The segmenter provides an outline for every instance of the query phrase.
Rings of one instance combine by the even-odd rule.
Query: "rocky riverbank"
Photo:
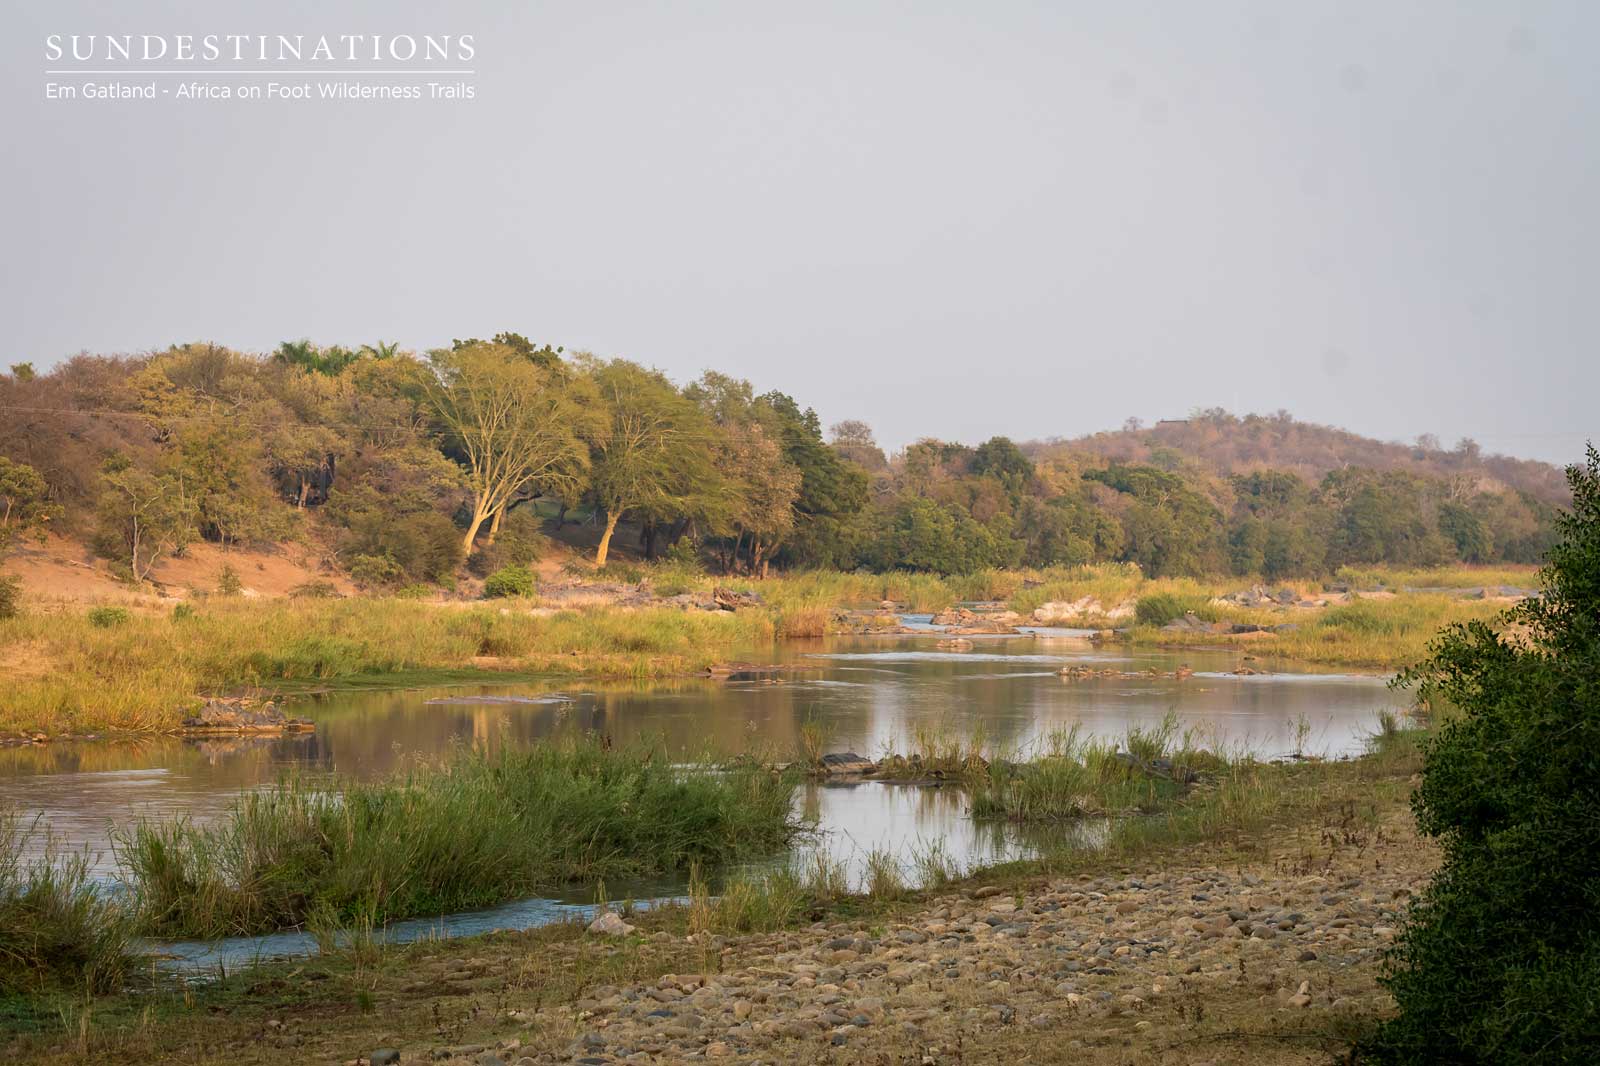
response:
[[[596,986],[571,1001],[551,1003],[507,990],[500,1014],[455,1039],[368,1051],[349,1063],[471,1062],[476,1066],[539,1066],[550,1063],[835,1062],[949,1063],[1002,1061],[1215,1063],[1327,1061],[1325,1048],[1385,1012],[1389,1001],[1375,983],[1379,961],[1435,861],[1402,814],[1368,826],[1346,819],[1248,866],[1197,865],[1065,878],[1023,890],[991,886],[940,896],[887,920],[827,921],[795,932],[734,938],[700,934],[703,966],[634,982]],[[681,952],[683,938],[661,932],[586,939],[605,953]]]

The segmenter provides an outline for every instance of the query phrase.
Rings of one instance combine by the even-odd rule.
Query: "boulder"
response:
[[[714,602],[719,609],[727,611],[736,611],[743,608],[762,606],[764,602],[760,596],[752,592],[715,587],[712,594]]]
[[[624,937],[634,932],[635,927],[626,922],[614,912],[606,911],[593,920],[587,927],[587,931],[592,934],[616,937]]]
[[[315,727],[307,720],[287,716],[273,702],[258,704],[243,700],[208,699],[194,716],[184,719],[181,730],[185,734],[200,735],[275,734],[312,731]]]
[[[832,775],[864,774],[872,772],[877,764],[854,752],[824,754],[820,760],[820,766],[823,772]]]
[[[971,610],[961,607],[949,607],[933,615],[930,623],[937,626],[969,626],[978,621],[978,616]]]

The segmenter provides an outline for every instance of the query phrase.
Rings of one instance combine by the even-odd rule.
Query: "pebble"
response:
[[[987,885],[964,896],[935,897],[885,930],[838,920],[780,933],[695,941],[723,947],[724,967],[713,961],[706,971],[593,990],[581,1004],[512,1004],[509,1014],[526,1032],[518,1066],[581,1062],[686,1063],[703,1059],[769,1064],[827,1057],[825,1048],[849,1046],[866,1061],[880,1049],[916,1049],[906,1061],[944,1063],[960,1035],[1017,1026],[1062,1037],[1072,1031],[1090,1046],[1114,1033],[1117,1042],[1160,1033],[1172,1012],[1212,982],[1248,980],[1266,990],[1275,1009],[1327,1010],[1331,992],[1316,1005],[1306,966],[1376,965],[1426,874],[1395,864],[1355,879],[1287,874],[1268,867],[1257,871],[1183,870],[1128,877],[1082,877],[1024,891]],[[505,1066],[498,1053],[473,1047],[479,1066]],[[386,1049],[371,1054],[369,1066],[397,1066],[398,1058]]]

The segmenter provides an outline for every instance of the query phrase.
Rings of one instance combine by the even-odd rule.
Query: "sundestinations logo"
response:
[[[174,34],[53,34],[44,36],[45,98],[64,101],[213,100],[238,101],[364,101],[475,100],[472,64],[478,55],[473,33],[244,34],[230,33]]]
[[[225,34],[181,34],[169,35],[133,34],[50,34],[45,37],[44,54],[47,62],[102,63],[144,63],[299,62],[303,63],[372,62],[471,62],[477,56],[473,34],[417,35],[403,33],[394,35],[372,34],[307,35]]]

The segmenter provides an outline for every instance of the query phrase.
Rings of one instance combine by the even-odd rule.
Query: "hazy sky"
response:
[[[418,349],[499,330],[657,365],[682,381],[714,367],[790,393],[829,421],[862,417],[892,446],[926,435],[965,440],[1065,436],[1212,407],[1292,413],[1389,439],[1474,436],[1489,450],[1569,462],[1600,428],[1600,5],[1592,2],[929,2],[462,3],[5,0],[0,91],[4,360],[50,364],[76,351],[134,351],[197,338],[263,351],[290,337],[355,344],[384,337]],[[476,100],[403,102],[46,101],[46,33],[473,33]]]

